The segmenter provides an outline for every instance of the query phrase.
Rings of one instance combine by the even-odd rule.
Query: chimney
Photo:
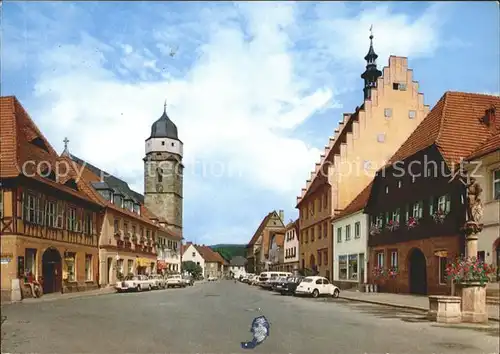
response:
[[[284,210],[279,210],[279,216],[282,222],[284,222]]]
[[[494,106],[493,106],[488,109],[485,110],[485,115],[481,118],[481,122],[487,126],[491,128],[495,128],[496,115],[496,111]]]

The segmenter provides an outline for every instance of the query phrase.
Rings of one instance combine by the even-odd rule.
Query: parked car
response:
[[[278,288],[279,286],[280,288],[282,284],[286,283],[288,277],[282,276],[281,276],[277,278],[276,279],[271,281],[271,289],[274,291],[279,291]]]
[[[259,275],[253,275],[249,280],[249,284],[255,286],[257,286],[259,283]]]
[[[276,281],[278,277],[282,277],[291,276],[292,274],[293,273],[283,272],[270,271],[268,272],[262,272],[259,277],[259,286],[265,289],[270,289],[272,288],[272,284]]]
[[[340,294],[340,289],[334,285],[330,283],[328,279],[318,276],[310,276],[303,279],[297,287],[295,291],[295,295],[309,295],[315,298],[325,295],[334,296],[332,297],[338,298]]]
[[[187,276],[183,278],[184,281],[187,286],[191,286],[194,285],[194,279],[191,277]]]
[[[219,279],[217,277],[209,276],[208,279],[209,282],[217,281]]]
[[[164,278],[160,275],[152,275],[148,278],[153,281],[153,289],[165,289],[166,287],[166,282]]]
[[[177,275],[169,275],[167,278],[166,282],[166,286],[167,288],[174,287],[186,287],[186,284],[180,274],[175,274]]]
[[[118,292],[133,291],[152,290],[153,286],[153,281],[144,275],[138,275],[136,276],[128,276],[123,280],[116,283],[115,288]]]
[[[285,282],[283,282],[277,285],[277,290],[283,295],[291,295],[295,294],[295,291],[298,286],[302,281],[305,278],[301,276],[296,276],[298,277],[288,277]]]

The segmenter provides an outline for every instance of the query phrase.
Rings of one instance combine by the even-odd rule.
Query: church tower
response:
[[[374,37],[372,32],[369,37],[370,39],[370,45],[369,50],[367,54],[364,58],[367,63],[365,72],[361,76],[362,79],[364,79],[364,99],[371,99],[371,89],[376,87],[378,78],[382,75],[382,72],[377,69],[376,58],[377,60],[378,56],[375,52],[373,46],[373,39]],[[372,29],[370,27],[370,32]]]
[[[166,112],[166,103],[165,103],[163,115],[151,126],[151,135],[145,142],[144,175],[144,194],[145,198],[144,202],[146,207],[159,217],[165,219],[167,223],[167,228],[174,230],[178,232],[182,232],[183,195],[183,170],[184,166],[182,165],[183,143],[179,139],[176,125],[171,121]]]

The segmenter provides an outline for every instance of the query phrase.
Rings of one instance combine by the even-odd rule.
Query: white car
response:
[[[153,281],[153,288],[156,289],[165,289],[166,287],[166,282],[164,278],[160,275],[152,275],[148,278]]]
[[[154,285],[153,281],[144,275],[136,275],[138,276],[133,276],[125,278],[124,280],[116,283],[115,288],[118,292],[133,291],[152,290]]]
[[[318,276],[310,276],[303,279],[296,289],[295,292],[296,295],[309,295],[315,298],[324,295],[333,296],[334,298],[338,298],[340,294],[340,289],[334,285],[330,283],[328,279]]]
[[[182,276],[178,274],[176,275],[172,275],[168,276],[166,282],[166,286],[167,288],[174,287],[186,287],[186,283],[182,277]]]
[[[209,282],[217,281],[219,279],[216,277],[209,276],[208,279]]]

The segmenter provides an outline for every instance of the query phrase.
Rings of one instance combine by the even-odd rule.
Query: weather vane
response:
[[[370,29],[370,36],[373,36],[373,25],[371,25],[369,31]]]

